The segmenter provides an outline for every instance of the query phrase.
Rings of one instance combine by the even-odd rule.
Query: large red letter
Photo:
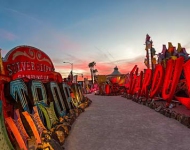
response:
[[[163,68],[161,64],[160,64],[156,65],[156,67],[154,73],[152,84],[150,92],[150,96],[149,96],[151,99],[158,93],[163,82],[164,72]]]
[[[174,95],[175,89],[176,91],[177,83],[179,82],[179,78],[181,74],[183,62],[184,62],[184,58],[182,57],[177,58],[179,59],[173,60],[171,59],[167,61],[166,72],[165,76],[164,81],[162,92],[162,95],[163,99],[167,101],[168,103],[168,105],[171,101]]]
[[[133,89],[133,86],[134,82],[133,84],[134,80],[134,73],[137,68],[137,66],[136,64],[130,73],[129,82],[128,86],[130,86],[126,88],[128,88],[127,93],[130,94],[131,94]]]
[[[175,98],[179,101],[189,109],[190,109],[190,98],[189,99],[190,96],[190,76],[189,78],[190,74],[190,60],[188,60],[183,66],[185,78],[187,86],[188,91],[188,95],[189,97],[181,97],[175,96]]]
[[[143,73],[143,71],[141,71],[139,76],[136,77],[135,85],[134,90],[133,94],[134,92],[134,94],[137,93],[137,98],[139,98],[142,87]]]
[[[140,96],[146,96],[144,97],[148,98],[148,91],[149,93],[148,88],[149,84],[150,86],[151,80],[152,70],[150,69],[146,69],[145,74],[145,76],[143,82],[143,86],[142,87]]]

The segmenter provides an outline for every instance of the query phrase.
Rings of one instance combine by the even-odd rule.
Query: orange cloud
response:
[[[108,75],[112,73],[116,65],[114,64],[117,64],[118,70],[119,68],[120,73],[125,74],[129,73],[135,65],[137,65],[140,71],[145,69],[146,67],[144,64],[144,56],[140,56],[133,59],[127,59],[119,60],[112,62],[107,63],[105,62],[96,62],[95,70],[96,69],[98,70],[97,75]],[[74,75],[78,75],[78,79],[80,80],[84,80],[84,78],[92,79],[91,78],[90,70],[88,66],[88,65],[90,61],[85,60],[83,61],[76,61],[73,65],[73,73]],[[71,65],[69,64],[64,64],[62,65],[55,65],[56,70],[61,73],[64,77],[67,77],[71,70]],[[83,74],[83,79],[81,75],[81,74]],[[119,63],[116,63],[117,61]]]
[[[119,70],[122,74],[129,73],[134,66],[137,65],[138,65],[139,69],[142,70],[146,67],[143,62],[144,61],[137,61],[137,60],[133,62],[123,62],[117,65],[117,66]],[[97,74],[102,75],[107,75],[112,73],[114,69],[115,65],[111,64],[113,63],[108,63],[96,62],[97,65],[94,67],[98,70]],[[90,77],[90,69],[88,67],[88,62],[85,62],[85,60],[82,64],[81,62],[79,63],[73,64],[73,72],[77,74],[83,74],[83,76]],[[69,74],[71,70],[71,66],[70,64],[66,65],[62,64],[64,65],[55,65],[56,70],[58,70],[63,74]]]

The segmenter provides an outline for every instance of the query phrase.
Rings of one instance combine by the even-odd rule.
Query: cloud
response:
[[[88,66],[88,62],[86,61],[82,61],[84,62],[79,62],[75,64],[74,62],[73,65],[73,71],[78,73],[82,73],[89,69]],[[61,64],[57,65],[55,65],[55,68],[61,70],[61,69],[64,70],[71,70],[71,64],[65,64],[67,63],[63,64],[59,65]]]
[[[106,60],[110,62],[110,63],[114,63],[113,62],[114,57],[107,51],[105,52],[99,48],[95,46],[95,47],[100,53],[99,52],[100,56],[99,58],[103,59],[101,60]],[[111,57],[111,58],[110,59],[110,57]]]
[[[17,39],[19,39],[17,38],[19,37],[14,34],[6,30],[2,29],[0,29],[0,39],[5,40],[13,41]]]
[[[75,55],[66,53],[65,55],[69,57],[68,60],[74,62],[72,63],[77,62],[83,62],[83,60],[76,56]]]
[[[114,71],[114,67],[117,66],[119,70],[122,74],[126,74],[130,72],[132,68],[136,65],[138,65],[139,69],[139,70],[143,70],[147,67],[144,64],[144,56],[139,56],[132,59],[121,59],[110,62],[98,61],[96,63],[95,69],[99,70],[98,71],[97,74],[102,75],[106,75],[110,74]],[[77,73],[81,73],[85,76],[90,76],[90,71],[88,65],[90,61],[84,60],[85,61],[78,62],[73,64],[73,72]],[[71,66],[69,63],[68,65],[64,64],[60,65],[61,64],[57,64],[56,66],[55,64],[56,71],[60,72],[62,74],[67,76],[70,72],[71,70]],[[114,64],[118,63],[117,64],[117,65]]]
[[[136,65],[138,65],[140,71],[141,70],[142,70],[146,68],[146,66],[144,64],[144,55],[143,57],[142,55],[131,59],[122,59],[116,60],[112,62],[107,63],[103,62],[96,62],[97,66],[96,64],[95,68],[98,69],[98,74],[102,75],[106,75],[110,74],[114,71],[114,67],[117,66],[120,72],[120,73],[125,74],[130,72],[132,68]],[[115,64],[116,64],[117,62],[117,65],[112,65]]]
[[[70,39],[62,36],[60,37],[60,41],[61,45],[65,48],[64,49],[68,50],[66,49],[72,50],[76,51],[75,52],[80,49],[81,49],[81,45],[79,43],[72,41],[74,40],[68,40]]]
[[[3,57],[7,54],[9,50],[1,49],[1,56]]]
[[[188,42],[183,46],[183,45],[181,46],[187,48],[186,49],[186,50],[189,49],[190,49],[190,42]]]
[[[25,13],[23,13],[14,9],[8,8],[2,8],[5,10],[20,16],[31,20],[39,23],[42,23],[42,21],[32,16]]]
[[[120,68],[122,69],[120,69],[121,73],[129,73],[134,66],[137,65],[139,69],[140,70],[144,70],[146,67],[144,63],[144,60],[145,56],[141,56],[143,55],[136,57],[130,60],[123,61]]]

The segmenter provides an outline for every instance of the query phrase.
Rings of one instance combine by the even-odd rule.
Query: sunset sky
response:
[[[175,47],[179,42],[190,54],[190,0],[0,0],[0,47],[2,50],[2,56],[4,57],[8,51],[17,46],[22,45],[29,45],[38,48],[46,53],[53,61],[56,71],[61,73],[63,77],[67,77],[71,69],[71,65],[62,63],[65,61],[73,64],[73,73],[82,73],[86,77],[90,75],[88,64],[93,61],[97,62],[95,67],[100,75],[112,73],[115,66],[118,66],[120,72],[124,74],[129,72],[136,63],[141,69],[145,68],[144,64],[145,52],[145,37],[147,33],[150,35],[157,53],[162,50],[162,45],[172,42]]]

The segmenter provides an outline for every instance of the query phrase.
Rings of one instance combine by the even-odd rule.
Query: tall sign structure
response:
[[[150,69],[154,70],[154,69],[156,62],[156,58],[155,60],[154,56],[156,52],[154,48],[152,46],[154,45],[152,44],[153,42],[154,41],[150,40],[150,37],[147,33],[145,41],[146,48],[145,46],[146,53],[145,64],[146,65],[148,69]]]

